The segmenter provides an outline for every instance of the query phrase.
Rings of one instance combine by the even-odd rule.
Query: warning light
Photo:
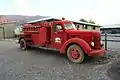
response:
[[[62,19],[63,20],[65,20],[64,16]]]

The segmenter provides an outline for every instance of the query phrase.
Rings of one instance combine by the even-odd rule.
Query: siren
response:
[[[63,20],[65,20],[64,16],[62,19]]]

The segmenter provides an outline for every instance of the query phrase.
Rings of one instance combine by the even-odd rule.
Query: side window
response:
[[[54,32],[56,32],[62,30],[62,26],[60,24],[56,24],[54,27]]]

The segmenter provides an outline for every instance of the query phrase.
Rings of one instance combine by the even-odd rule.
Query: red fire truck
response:
[[[102,47],[101,39],[101,35],[100,32],[93,30],[78,30],[76,29],[74,24],[70,21],[64,20],[61,20],[57,21],[46,21],[42,22],[40,21],[32,23],[24,24],[23,28],[23,32],[24,33],[20,34],[19,39],[20,48],[23,50],[25,50],[30,47],[40,47],[44,48],[51,49],[59,50],[61,54],[66,54],[69,60],[75,63],[82,63],[85,58],[86,55],[90,57],[94,57],[99,56],[99,57],[104,55],[105,51]]]

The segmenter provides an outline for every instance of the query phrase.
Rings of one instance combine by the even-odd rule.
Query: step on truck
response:
[[[23,50],[25,50],[29,48],[30,47],[36,47],[40,48],[40,47],[44,48],[51,49],[59,50],[60,54],[64,54],[67,55],[68,59],[73,62],[76,63],[82,63],[84,61],[86,54],[89,57],[100,57],[104,55],[105,51],[102,46],[101,35],[102,34],[98,31],[92,30],[77,30],[75,26],[71,21],[64,20],[61,20],[57,21],[41,21],[30,23],[24,24],[22,28],[24,32],[19,35],[19,40],[20,48]]]

